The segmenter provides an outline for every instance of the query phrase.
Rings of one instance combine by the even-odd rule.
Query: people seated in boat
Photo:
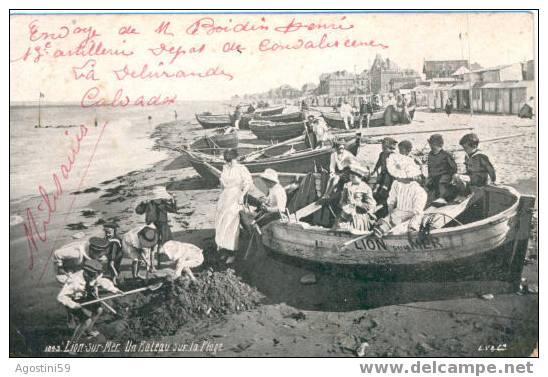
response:
[[[345,183],[349,181],[349,176],[347,168],[356,158],[350,151],[346,150],[344,142],[335,142],[333,145],[333,151],[330,157],[330,168],[329,166],[330,177],[323,198],[329,198],[334,189],[338,187],[340,192],[340,190]]]
[[[413,147],[412,143],[408,140],[403,140],[398,143],[398,148],[399,154],[412,158],[415,163],[421,170],[422,165],[421,161],[417,158],[415,157],[411,157],[410,155],[412,151]],[[424,180],[424,176],[421,174],[417,179],[417,181],[421,184],[423,184]]]
[[[238,249],[240,218],[240,212],[243,208],[244,198],[247,193],[253,184],[252,176],[246,167],[237,162],[238,153],[236,149],[228,149],[224,151],[224,156],[225,163],[220,177],[221,191],[216,209],[215,224],[215,241],[218,251],[225,250],[220,255],[220,259],[224,259],[224,257]]]
[[[250,103],[247,108],[247,113],[250,114],[255,112],[255,108],[253,104],[254,103]]]
[[[237,105],[233,114],[233,118],[234,126],[237,130],[239,130],[239,126],[241,119],[242,115],[241,110],[241,106],[239,105]]]
[[[353,126],[353,121],[352,108],[349,104],[347,100],[345,100],[341,106],[339,112],[341,117],[342,117],[344,124],[346,130]]]
[[[474,133],[464,135],[460,140],[459,143],[463,148],[466,154],[465,159],[465,166],[466,170],[464,174],[454,174],[453,181],[457,186],[460,193],[468,194],[476,188],[484,186],[488,184],[490,179],[491,183],[496,183],[496,172],[487,155],[478,148],[480,142],[478,136]]]
[[[443,149],[444,142],[442,134],[433,134],[427,139],[431,150],[428,155],[428,177],[425,183],[425,186],[429,192],[431,201],[437,205],[444,205],[455,197],[455,188],[451,183],[453,175],[457,173],[457,165],[452,154]]]
[[[409,220],[408,230],[415,230],[419,229],[425,207],[427,200],[427,193],[416,180],[422,174],[419,167],[412,158],[399,154],[391,154],[386,162],[388,172],[394,179],[387,200],[388,215],[379,221],[375,226],[374,231],[377,236],[381,237],[388,232],[391,228]]]
[[[348,167],[350,177],[350,181],[344,184],[341,197],[340,204],[341,211],[336,220],[334,228],[340,230],[345,230],[353,233],[357,233],[370,231],[375,221],[376,202],[373,196],[372,190],[364,180],[368,178],[369,172],[367,168],[355,162]]]
[[[260,227],[265,225],[270,222],[281,218],[281,214],[285,212],[287,201],[287,194],[279,181],[278,174],[274,169],[268,168],[260,175],[268,190],[267,196],[261,199],[260,205],[256,211],[250,211],[245,209],[240,212],[240,216],[242,224],[247,231],[250,232],[254,229],[261,235]]]
[[[393,179],[389,173],[386,166],[386,162],[389,156],[395,152],[397,141],[390,137],[385,137],[382,141],[382,148],[375,166],[373,169],[372,174],[376,175],[376,184],[374,190],[374,197],[377,202],[383,206],[378,215],[384,217],[387,212],[386,203]]]

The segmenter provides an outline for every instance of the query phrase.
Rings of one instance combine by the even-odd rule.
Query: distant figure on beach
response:
[[[226,252],[233,252],[237,250],[238,246],[240,226],[240,212],[243,208],[245,196],[253,184],[252,176],[246,167],[237,162],[238,153],[236,149],[228,149],[224,151],[224,156],[225,163],[220,177],[220,181],[222,190],[220,194],[216,209],[215,220],[215,241],[218,251],[224,250],[226,253],[220,253],[219,258],[227,257]],[[233,256],[229,256],[227,262],[233,261]]]
[[[174,117],[176,121],[178,117],[178,115],[176,109],[174,112]]]
[[[370,119],[373,114],[373,109],[370,103],[363,98],[360,98],[359,115],[359,128],[361,129],[365,120],[365,128],[369,128]]]
[[[448,99],[445,106],[445,111],[448,117],[451,115],[453,108],[452,100],[453,99],[449,98]]]
[[[238,131],[239,129],[239,124],[241,120],[242,116],[241,110],[241,106],[239,105],[237,105],[233,114],[234,126]]]
[[[96,116],[94,119],[94,126],[97,127],[98,125],[98,121]]]
[[[150,114],[148,117],[148,118],[149,123],[152,119],[152,117]]]

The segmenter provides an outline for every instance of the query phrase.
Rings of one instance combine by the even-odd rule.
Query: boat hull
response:
[[[190,148],[194,150],[201,150],[206,153],[210,153],[209,152],[219,148],[237,148],[239,143],[238,133],[234,132],[234,133],[219,135],[214,135],[207,137],[203,137],[198,139],[191,144]]]
[[[301,121],[297,122],[285,123],[257,120],[249,122],[249,129],[256,135],[258,139],[282,141],[297,137],[303,134],[306,125]]]
[[[271,251],[295,263],[307,265],[322,270],[330,270],[343,274],[372,281],[447,281],[480,280],[515,280],[520,274],[528,240],[528,229],[522,228],[525,221],[519,221],[521,214],[519,202],[519,194],[510,189],[509,194],[514,202],[508,209],[495,216],[463,226],[434,230],[425,241],[419,241],[417,233],[398,235],[388,235],[381,239],[371,237],[352,243],[346,248],[337,250],[337,247],[357,236],[317,227],[303,227],[302,223],[290,223],[274,222],[266,226],[263,232],[263,244]]]
[[[209,115],[195,114],[196,119],[201,126],[206,129],[210,129],[231,126],[232,122],[229,115]]]
[[[303,113],[300,111],[296,111],[296,112],[276,114],[276,115],[266,115],[255,114],[254,119],[262,121],[283,122],[288,122],[286,123],[303,121],[304,119]]]

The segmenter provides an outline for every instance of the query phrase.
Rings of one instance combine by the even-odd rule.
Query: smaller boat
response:
[[[227,129],[218,129],[221,131],[218,133],[210,136],[206,135],[196,140],[190,144],[190,149],[200,151],[209,154],[213,154],[220,149],[237,148],[239,141],[238,133],[235,129],[233,132],[225,133],[223,132]]]
[[[256,135],[258,139],[276,141],[284,141],[298,136],[303,134],[305,127],[305,122],[301,121],[286,123],[269,121],[259,120],[252,120],[249,124],[250,130]]]
[[[326,113],[322,112],[321,114],[328,126],[332,128],[341,129],[345,129],[345,125],[342,116],[337,112],[330,112]],[[375,127],[384,126],[384,116],[383,118],[384,111],[374,112],[370,119],[369,127]],[[354,115],[354,124],[350,128],[359,128],[359,117]]]
[[[278,105],[280,106],[276,106],[265,108],[261,108],[255,109],[254,115],[261,116],[270,116],[280,114],[282,114],[285,107],[285,105]]]
[[[304,121],[303,112],[299,111],[293,111],[293,112],[277,114],[275,115],[266,115],[268,116],[258,114],[254,114],[254,120],[268,121],[277,122],[293,122]]]
[[[226,114],[220,114],[214,115],[207,113],[202,113],[200,114],[196,114],[195,116],[199,124],[204,128],[209,129],[223,127],[227,127],[232,125],[232,121],[230,115]]]

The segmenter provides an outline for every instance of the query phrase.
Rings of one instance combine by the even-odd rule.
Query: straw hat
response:
[[[386,164],[388,172],[390,175],[397,179],[411,179],[420,176],[421,172],[420,168],[413,159],[407,156],[399,154],[391,154],[388,158]]]
[[[355,161],[351,161],[348,167],[351,173],[353,173],[363,178],[364,178],[368,177],[370,173],[368,168],[357,161],[353,160]]]
[[[168,200],[172,199],[172,196],[167,192],[165,187],[163,186],[155,186],[153,189],[152,193],[149,197],[149,201],[150,200],[167,199]]]
[[[274,169],[268,168],[264,170],[264,172],[259,175],[261,178],[269,181],[272,182],[279,184],[278,174]]]
[[[142,247],[146,247],[148,248],[152,247],[156,245],[158,241],[158,233],[156,229],[152,227],[146,226],[145,225],[138,233],[138,235],[139,241]]]
[[[83,269],[92,272],[97,273],[101,273],[103,270],[103,265],[99,261],[92,259],[90,259],[85,261],[83,265]]]
[[[109,241],[107,239],[100,237],[91,237],[89,240],[89,253],[92,258],[94,257],[98,257],[106,253],[108,249],[109,245]]]

